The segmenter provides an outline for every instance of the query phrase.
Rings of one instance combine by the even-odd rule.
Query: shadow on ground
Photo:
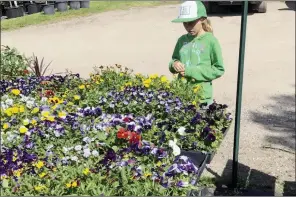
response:
[[[296,138],[295,131],[295,95],[283,95],[279,96],[271,97],[274,102],[274,104],[265,107],[269,110],[269,113],[255,112],[251,112],[252,121],[256,123],[260,124],[270,131],[270,135],[266,136],[266,142],[272,145],[279,145],[295,151],[295,136]]]
[[[283,195],[286,196],[296,196],[296,182],[286,181],[284,182],[284,186]]]
[[[296,11],[296,2],[294,1],[285,1],[285,3],[287,7],[288,8],[283,8],[277,10],[283,11],[286,10],[290,11],[288,10],[292,11]]]
[[[266,174],[255,169],[251,169],[251,168],[245,165],[238,163],[238,185],[237,189],[233,189],[232,180],[232,164],[233,164],[232,160],[228,160],[226,165],[221,176],[220,176],[210,168],[206,168],[208,172],[215,176],[215,188],[213,192],[209,189],[204,189],[204,195],[225,196],[275,196],[276,177]]]

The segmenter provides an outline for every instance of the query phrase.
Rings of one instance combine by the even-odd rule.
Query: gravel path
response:
[[[244,75],[244,83],[239,162],[244,165],[261,172],[276,177],[281,181],[295,181],[295,155],[282,151],[276,148],[295,151],[295,11],[287,10],[284,2],[268,2],[268,13],[250,15],[248,19],[245,70]],[[183,26],[169,22],[176,16],[178,11],[176,5],[153,8],[139,8],[126,11],[114,11],[50,25],[30,27],[11,32],[2,32],[2,44],[7,44],[16,47],[27,55],[34,53],[40,57],[44,56],[46,62],[53,60],[52,67],[56,72],[62,72],[67,68],[75,72],[79,72],[86,77],[94,65],[111,65],[118,63],[133,68],[136,72],[165,74],[170,76],[167,67],[177,38],[184,33]],[[235,103],[240,24],[240,16],[228,16],[222,17],[211,16],[211,20],[217,37],[222,45],[226,68],[226,72],[224,76],[214,82],[214,90],[216,101],[228,104],[234,113]],[[232,159],[233,129],[232,127],[209,168],[221,176],[228,161]],[[261,148],[264,146],[270,146],[277,149]]]

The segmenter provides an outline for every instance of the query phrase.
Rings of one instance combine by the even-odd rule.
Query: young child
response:
[[[206,10],[204,4],[200,1],[186,1],[181,4],[180,10],[178,18],[171,22],[182,23],[188,33],[183,35],[178,39],[172,57],[172,59],[169,64],[169,68],[170,72],[186,78],[188,83],[195,85],[200,85],[202,89],[201,88],[202,103],[209,105],[213,102],[213,92],[212,81],[220,77],[224,74],[224,67],[220,44],[213,34],[213,31],[210,22],[207,18]]]

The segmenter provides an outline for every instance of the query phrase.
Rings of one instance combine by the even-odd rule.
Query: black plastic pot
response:
[[[56,2],[56,4],[55,4],[57,9],[59,12],[63,12],[68,10],[68,5],[66,1],[64,2]]]
[[[23,6],[19,6],[18,8],[19,16],[20,17],[24,16],[25,12],[25,10]]]
[[[39,11],[39,9],[37,5],[35,4],[29,4],[27,7],[27,11],[29,15],[32,14],[40,12]]]
[[[55,14],[55,10],[54,5],[48,4],[49,5],[45,5],[43,8],[43,11],[45,15],[51,15]]]
[[[24,15],[24,11],[22,7],[13,7],[11,8],[5,8],[7,18],[9,19],[14,18],[20,17]]]
[[[80,1],[70,1],[70,9],[72,9],[76,10],[80,9]]]
[[[83,8],[89,8],[90,6],[90,1],[86,1],[88,0],[84,1],[80,1],[80,7]]]
[[[37,3],[36,4],[38,8],[38,12],[44,11],[43,10],[43,6],[44,8],[45,4]]]

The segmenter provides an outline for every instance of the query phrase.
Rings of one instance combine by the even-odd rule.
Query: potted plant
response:
[[[89,8],[90,6],[90,1],[88,0],[82,0],[84,1],[80,1],[80,8]]]
[[[80,1],[70,1],[70,9],[72,9],[76,10],[80,9]]]
[[[30,2],[27,6],[27,11],[29,15],[32,14],[40,12],[39,11],[38,5],[34,3],[32,2],[34,1],[30,1]]]
[[[63,12],[68,10],[68,6],[67,1],[61,0],[56,1],[56,5],[55,3],[57,9],[59,12]]]
[[[9,7],[6,7],[5,10],[6,14],[8,19],[13,18],[20,17],[24,15],[24,11],[22,7],[17,5],[17,2],[16,1],[12,2],[14,3],[14,7],[11,1],[9,1]]]
[[[55,9],[53,4],[49,4],[46,0],[44,7],[43,5],[43,11],[45,15],[53,15],[55,13]]]

